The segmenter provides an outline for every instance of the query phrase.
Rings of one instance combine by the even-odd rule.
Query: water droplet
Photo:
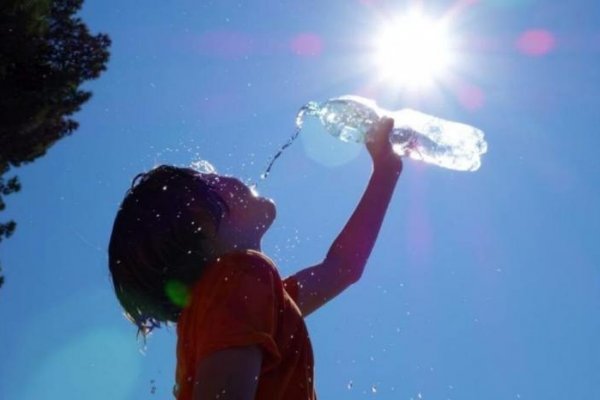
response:
[[[213,174],[216,173],[216,170],[212,164],[205,160],[199,160],[191,162],[190,167],[195,170],[201,173],[209,174]]]

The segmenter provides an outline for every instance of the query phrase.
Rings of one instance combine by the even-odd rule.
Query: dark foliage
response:
[[[17,177],[3,179],[10,169],[33,161],[44,154],[55,142],[76,130],[79,124],[70,117],[91,97],[91,93],[80,89],[80,85],[86,81],[96,78],[105,70],[109,55],[110,38],[104,34],[92,35],[77,14],[84,0],[0,0],[0,212],[6,207],[2,197],[20,190],[20,185]],[[16,225],[14,221],[0,224],[0,240],[7,238],[14,232]]]

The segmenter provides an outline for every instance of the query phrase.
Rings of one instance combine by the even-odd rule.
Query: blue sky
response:
[[[404,12],[412,2],[368,0],[318,1],[144,1],[87,0],[81,15],[94,32],[107,32],[113,41],[109,70],[98,80],[86,85],[95,95],[77,115],[81,129],[53,147],[45,157],[17,171],[23,184],[23,192],[10,197],[2,219],[14,218],[19,223],[17,233],[0,247],[6,282],[0,293],[0,342],[5,343],[0,368],[0,399],[138,399],[169,398],[174,381],[175,329],[157,331],[144,348],[135,338],[135,329],[122,316],[109,280],[106,251],[114,214],[133,175],[161,163],[187,165],[202,158],[211,161],[219,171],[255,181],[277,149],[293,133],[295,113],[305,102],[349,94],[366,94],[388,108],[409,107],[484,129],[489,149],[478,172],[456,172],[407,160],[378,241],[362,280],[307,320],[315,353],[317,391],[320,399],[600,399],[600,276],[599,148],[600,3],[593,1],[494,0],[425,2],[425,10],[435,17],[453,13],[453,27],[460,40],[460,65],[428,91],[405,91],[377,81],[367,43],[390,16]],[[259,184],[260,193],[276,200],[279,215],[262,246],[285,276],[320,260],[351,213],[368,180],[371,164],[363,146],[342,143],[315,129],[309,130],[280,158],[268,180]]]

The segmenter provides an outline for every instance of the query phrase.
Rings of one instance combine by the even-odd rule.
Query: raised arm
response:
[[[393,127],[393,120],[386,118],[374,127],[374,140],[367,143],[367,147],[373,161],[373,171],[367,186],[356,208],[348,221],[331,246],[324,260],[320,263],[302,270],[294,275],[299,285],[297,304],[305,317],[336,296],[352,284],[359,280],[362,274],[377,237],[395,186],[402,170],[402,160],[393,152],[389,139],[390,132]]]

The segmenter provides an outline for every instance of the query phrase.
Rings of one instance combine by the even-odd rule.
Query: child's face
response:
[[[226,236],[227,241],[232,241],[242,245],[256,241],[259,242],[265,231],[269,228],[276,216],[276,210],[274,202],[267,198],[258,196],[246,185],[237,178],[217,175],[209,175],[209,181],[214,190],[217,192],[229,207],[229,211],[223,218],[219,226],[220,236]]]

